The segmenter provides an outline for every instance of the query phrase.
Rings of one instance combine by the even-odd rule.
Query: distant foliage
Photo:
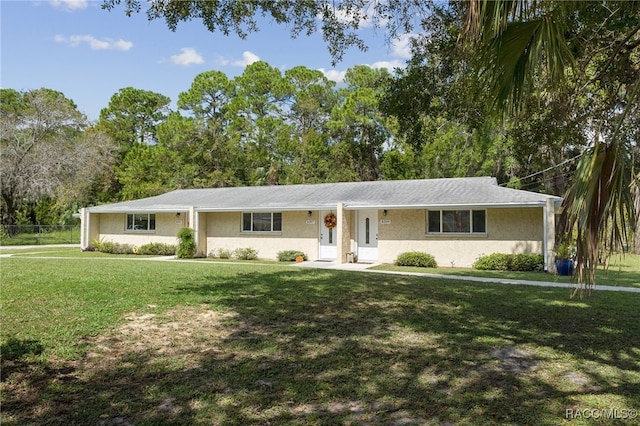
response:
[[[424,252],[404,252],[399,255],[394,263],[399,266],[409,266],[424,267],[433,268],[437,267],[437,263],[432,255]]]
[[[542,271],[544,268],[544,256],[537,254],[513,254],[493,253],[493,254],[479,257],[473,265],[475,269],[482,270],[517,271]]]
[[[296,261],[297,256],[298,257],[302,257],[306,262],[307,258],[307,257],[305,253],[301,251],[295,250],[284,250],[286,251],[282,251],[278,252],[277,257],[278,261],[285,262],[291,262]]]
[[[176,254],[178,258],[185,259],[194,257],[196,252],[195,238],[193,229],[184,227],[185,228],[181,228],[177,235],[179,242]]]
[[[233,251],[233,256],[240,260],[254,260],[258,258],[258,251],[252,248],[238,248]]]

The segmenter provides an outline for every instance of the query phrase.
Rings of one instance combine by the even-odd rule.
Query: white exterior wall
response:
[[[136,245],[138,246],[154,242],[177,245],[177,233],[181,228],[186,226],[184,211],[178,218],[174,212],[169,213],[156,213],[156,231],[126,231],[126,213],[100,214],[91,214],[91,224],[93,225],[97,217],[99,218],[98,225],[99,240]]]
[[[319,237],[318,212],[312,212],[312,216],[308,216],[308,211],[296,211],[292,212],[282,212],[282,232],[266,233],[242,232],[242,212],[218,213],[206,213],[207,236],[206,243],[208,253],[213,252],[216,256],[219,249],[234,250],[238,248],[252,248],[257,250],[259,259],[277,259],[278,252],[288,250],[298,250],[304,252],[310,261],[318,259],[319,243]]]
[[[479,235],[467,234],[426,234],[426,209],[408,210],[388,210],[387,216],[380,217],[379,230],[379,262],[392,263],[400,253],[408,251],[424,251],[434,256],[439,266],[446,267],[471,267],[478,257],[494,253],[534,253],[543,254],[543,241],[544,231],[542,206],[533,208],[498,208],[486,210],[487,233]]]

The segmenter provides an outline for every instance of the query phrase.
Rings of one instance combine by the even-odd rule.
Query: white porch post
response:
[[[544,239],[543,244],[544,254],[545,270],[550,273],[556,273],[554,249],[555,249],[555,204],[553,198],[547,198],[546,204],[543,208],[544,232]]]
[[[81,223],[80,232],[80,249],[84,250],[88,249],[89,245],[90,223],[90,216],[86,208],[81,208],[79,212],[80,216]]]

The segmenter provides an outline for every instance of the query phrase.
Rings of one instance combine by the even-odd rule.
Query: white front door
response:
[[[358,261],[378,261],[378,210],[358,210],[357,249]]]
[[[330,211],[321,211],[319,220],[320,224],[320,238],[319,259],[326,260],[335,260],[337,257],[337,227],[333,228],[327,228],[325,225],[325,217],[331,213],[336,214]]]

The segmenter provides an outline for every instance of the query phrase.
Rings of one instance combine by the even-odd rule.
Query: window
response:
[[[427,233],[486,233],[486,210],[429,210],[427,216]]]
[[[155,214],[126,214],[126,231],[154,231],[156,226]]]
[[[256,212],[254,213],[243,213],[242,224],[242,232],[280,232],[282,229],[282,213],[260,213]]]

